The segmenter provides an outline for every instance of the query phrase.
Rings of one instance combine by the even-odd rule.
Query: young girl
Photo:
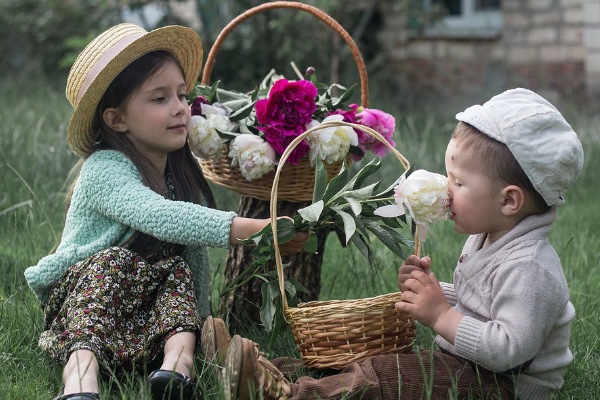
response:
[[[64,388],[58,399],[98,399],[98,367],[130,366],[152,360],[164,353],[161,367],[147,378],[154,396],[161,399],[166,389],[190,397],[193,392],[193,359],[197,336],[204,318],[209,314],[209,267],[205,246],[227,247],[240,244],[238,238],[246,238],[262,229],[269,221],[236,217],[235,213],[216,210],[213,196],[187,143],[190,117],[186,96],[193,86],[201,70],[202,50],[200,39],[194,31],[180,26],[167,27],[148,32],[132,24],[120,24],[101,34],[84,49],[73,65],[67,81],[67,97],[75,109],[66,136],[71,150],[80,157],[78,176],[68,195],[68,210],[61,240],[56,250],[25,271],[29,286],[41,302],[45,313],[44,329],[39,344],[45,352],[65,365],[63,374]],[[287,254],[299,252],[308,235],[300,234],[281,249]]]

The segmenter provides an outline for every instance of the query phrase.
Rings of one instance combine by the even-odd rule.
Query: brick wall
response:
[[[510,87],[523,86],[549,94],[578,98],[585,94],[600,93],[600,0],[502,0],[504,29],[495,36],[465,38],[448,35],[433,36],[428,34],[412,35],[405,30],[402,16],[385,9],[387,2],[383,2],[384,25],[380,39],[388,52],[387,59],[391,67],[399,71],[397,82],[404,90],[416,90],[423,94],[436,93],[443,96],[468,95],[479,92],[496,92]]]
[[[502,40],[507,68],[507,80],[509,86],[525,86],[534,89],[554,90],[564,95],[571,96],[585,92],[585,59],[586,55],[583,44],[583,13],[581,0],[503,0],[503,10],[504,28]]]
[[[600,97],[600,2],[597,0],[583,0],[583,12],[584,30],[585,66],[586,86],[589,97],[596,98]]]

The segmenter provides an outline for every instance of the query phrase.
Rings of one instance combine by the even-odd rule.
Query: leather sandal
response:
[[[147,381],[150,386],[153,400],[167,400],[192,399],[196,388],[196,383],[185,375],[174,371],[158,369],[152,372],[148,377]]]
[[[290,383],[284,376],[270,361],[266,359],[256,343],[235,334],[226,354],[225,366],[222,372],[226,400],[250,400],[254,398],[263,398],[267,400],[287,400],[291,395]]]
[[[216,363],[223,368],[224,364],[225,355],[231,341],[231,337],[223,320],[219,318],[213,318],[212,316],[208,316],[205,321],[202,328],[200,345],[202,354],[205,360]]]

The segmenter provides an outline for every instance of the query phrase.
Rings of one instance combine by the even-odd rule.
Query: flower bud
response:
[[[316,73],[316,69],[313,67],[308,67],[305,73],[305,76],[310,76],[315,74]]]

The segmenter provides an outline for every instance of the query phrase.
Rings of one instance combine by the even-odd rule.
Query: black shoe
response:
[[[147,381],[151,388],[152,398],[155,400],[167,400],[192,399],[196,387],[196,383],[190,380],[190,378],[183,374],[172,371],[159,369],[152,372],[148,377]]]
[[[52,400],[99,400],[100,398],[99,394],[98,393],[94,393],[88,392],[63,395],[64,389],[64,387],[63,387],[60,394]]]

